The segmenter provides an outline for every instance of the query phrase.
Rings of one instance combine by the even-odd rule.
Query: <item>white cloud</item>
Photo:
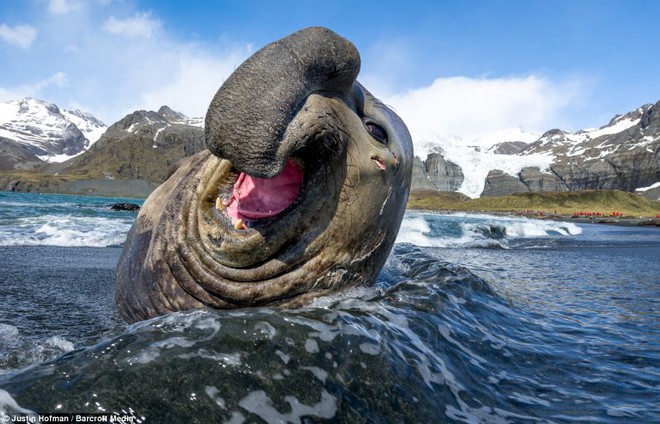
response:
[[[0,38],[7,43],[21,48],[26,49],[30,47],[37,36],[37,29],[29,25],[17,25],[12,27],[5,24],[0,24]]]
[[[40,37],[43,41],[38,51],[30,52],[31,57],[21,57],[23,63],[15,63],[14,68],[26,67],[30,72],[7,74],[0,83],[0,98],[7,100],[28,96],[50,101],[63,108],[80,108],[90,112],[106,123],[111,124],[137,109],[157,110],[161,105],[166,105],[189,116],[204,116],[213,95],[221,84],[249,54],[252,47],[223,39],[207,44],[184,42],[171,37],[160,21],[151,12],[133,9],[135,5],[123,2],[106,5],[85,2],[76,13],[65,13],[55,16],[45,7],[39,25]],[[42,75],[53,75],[41,81]],[[32,66],[39,62],[38,70]]]
[[[168,61],[168,67],[169,79],[162,84],[149,88],[141,94],[142,105],[154,110],[163,105],[167,105],[190,116],[204,116],[212,98],[222,83],[247,56],[244,50],[234,52],[222,57],[216,57],[205,54],[196,53],[187,49],[181,51]]]
[[[526,132],[540,132],[556,127],[560,122],[565,110],[579,101],[583,94],[583,89],[579,81],[558,82],[534,75],[523,77],[501,78],[476,78],[460,77],[438,78],[429,86],[385,97],[384,101],[393,107],[406,123],[413,137],[416,149],[423,152],[429,143],[438,143],[449,139],[462,140],[467,144],[476,144],[487,145],[497,141],[504,141],[500,137],[522,127]]]
[[[47,78],[30,84],[26,84],[10,88],[6,88],[0,87],[0,101],[5,101],[14,100],[26,97],[30,97],[39,98],[43,90],[52,87],[66,87],[69,83],[67,75],[62,72],[58,72]]]
[[[143,13],[137,13],[131,17],[123,19],[118,19],[113,16],[104,22],[103,28],[110,33],[138,37],[150,37],[159,31],[162,25],[160,21],[151,17],[151,13],[147,12]]]
[[[65,14],[70,12],[75,11],[80,9],[81,5],[78,1],[72,0],[50,0],[48,4],[48,9],[50,13],[55,14]]]
[[[44,80],[40,81],[33,85],[34,91],[39,91],[47,87],[53,86],[62,87],[67,87],[69,84],[68,78],[66,74],[62,72],[58,72],[50,77]]]

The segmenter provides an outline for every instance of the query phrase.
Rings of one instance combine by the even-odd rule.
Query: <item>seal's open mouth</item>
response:
[[[282,172],[273,178],[266,179],[254,177],[244,173],[240,173],[236,182],[234,183],[230,198],[223,201],[227,214],[236,228],[242,228],[243,222],[275,217],[292,205],[299,195],[303,182],[303,173],[300,167],[292,160],[288,160]]]

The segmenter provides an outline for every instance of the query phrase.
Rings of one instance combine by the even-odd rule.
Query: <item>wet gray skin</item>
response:
[[[356,81],[361,61],[354,45],[326,28],[307,28],[264,47],[247,60],[221,86],[207,111],[205,131],[207,150],[182,161],[176,171],[145,202],[125,244],[116,272],[116,301],[125,320],[132,322],[171,312],[205,307],[228,308],[269,305],[300,307],[316,297],[332,294],[355,286],[373,284],[395,241],[408,197],[413,152],[410,135],[403,121]],[[220,200],[229,197],[240,173],[259,178],[276,177],[291,160],[302,170],[302,182],[294,202],[276,216],[249,221],[243,226],[233,224]]]

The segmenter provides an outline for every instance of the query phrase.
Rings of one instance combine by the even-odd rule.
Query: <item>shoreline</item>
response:
[[[544,216],[540,216],[515,212],[491,211],[469,210],[458,210],[442,209],[436,210],[411,208],[405,210],[410,212],[440,214],[452,214],[456,213],[473,214],[480,214],[511,217],[522,217],[535,220],[550,220],[562,222],[569,222],[579,224],[598,224],[631,227],[639,227],[656,228],[660,229],[660,218],[646,217],[573,217],[572,215],[554,214],[549,214]]]
[[[641,227],[660,228],[660,217],[644,216],[611,216],[576,216],[567,214],[547,212],[540,216],[531,211],[513,210],[451,209],[442,208],[432,209],[409,207],[405,211],[440,214],[462,213],[469,214],[485,214],[497,216],[524,217],[531,219],[550,220],[583,224],[598,224],[633,227]],[[67,191],[55,190],[28,190],[24,191],[4,190],[0,187],[0,192],[14,193],[18,192],[25,193],[70,196],[83,196],[116,198],[134,201],[144,201],[150,192],[141,187],[136,190],[121,190],[120,186],[124,188],[128,187],[137,180],[84,180],[80,181],[70,181],[70,188],[75,186],[76,190]],[[155,184],[141,180],[142,183]],[[112,190],[107,189],[112,186]]]

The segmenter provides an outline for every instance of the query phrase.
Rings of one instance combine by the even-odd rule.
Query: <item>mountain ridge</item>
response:
[[[0,159],[0,169],[22,169],[38,167],[47,162],[59,162],[82,153],[97,141],[106,128],[105,124],[89,113],[78,110],[72,111],[60,108],[56,105],[45,101],[27,97],[22,99],[0,103],[0,151],[2,155]]]
[[[43,173],[52,175],[63,174],[84,178],[101,179],[139,179],[157,183],[163,182],[172,165],[181,159],[205,149],[203,129],[200,118],[190,118],[163,105],[158,111],[139,110],[129,114],[109,127],[96,143],[81,155],[62,163],[45,165],[42,169]]]
[[[465,180],[456,191],[475,197],[490,196],[501,196],[522,192],[546,191],[609,190],[616,189],[630,192],[639,191],[649,198],[656,200],[660,195],[656,189],[644,190],[660,181],[660,101],[654,104],[646,104],[630,112],[613,117],[608,123],[597,129],[589,129],[572,132],[554,129],[545,132],[534,142],[508,141],[494,144],[483,151],[466,149],[458,154],[449,150],[442,154],[454,169],[435,173],[439,175],[455,173],[457,167],[465,176]],[[432,158],[430,154],[425,162],[419,159],[414,169],[414,180],[419,184],[412,189],[429,189],[424,180],[434,178],[424,169]],[[443,181],[432,181],[431,186],[444,185]],[[482,173],[475,181],[475,175],[477,171]]]
[[[647,104],[627,113],[614,116],[608,123],[597,129],[587,129],[574,132],[552,129],[531,141],[510,140],[485,146],[477,143],[452,150],[450,145],[435,145],[433,151],[424,160],[418,157],[414,159],[412,189],[462,193],[472,197],[502,196],[514,193],[614,189],[639,193],[654,201],[660,196],[660,101],[655,104]],[[0,179],[0,190],[58,191],[66,181],[81,180],[98,181],[98,194],[113,185],[120,187],[127,181],[142,181],[139,196],[146,195],[166,178],[170,169],[178,160],[204,149],[204,118],[190,118],[163,105],[158,111],[140,110],[130,113],[104,130],[98,140],[66,161],[45,163],[34,152],[36,147],[5,139],[0,133],[0,170],[19,171],[34,170],[35,175],[3,173]],[[89,123],[89,130],[99,126],[90,113],[65,111]],[[39,101],[51,113],[65,114],[55,105]],[[76,183],[77,190],[84,186],[88,193],[92,193],[94,184]]]

